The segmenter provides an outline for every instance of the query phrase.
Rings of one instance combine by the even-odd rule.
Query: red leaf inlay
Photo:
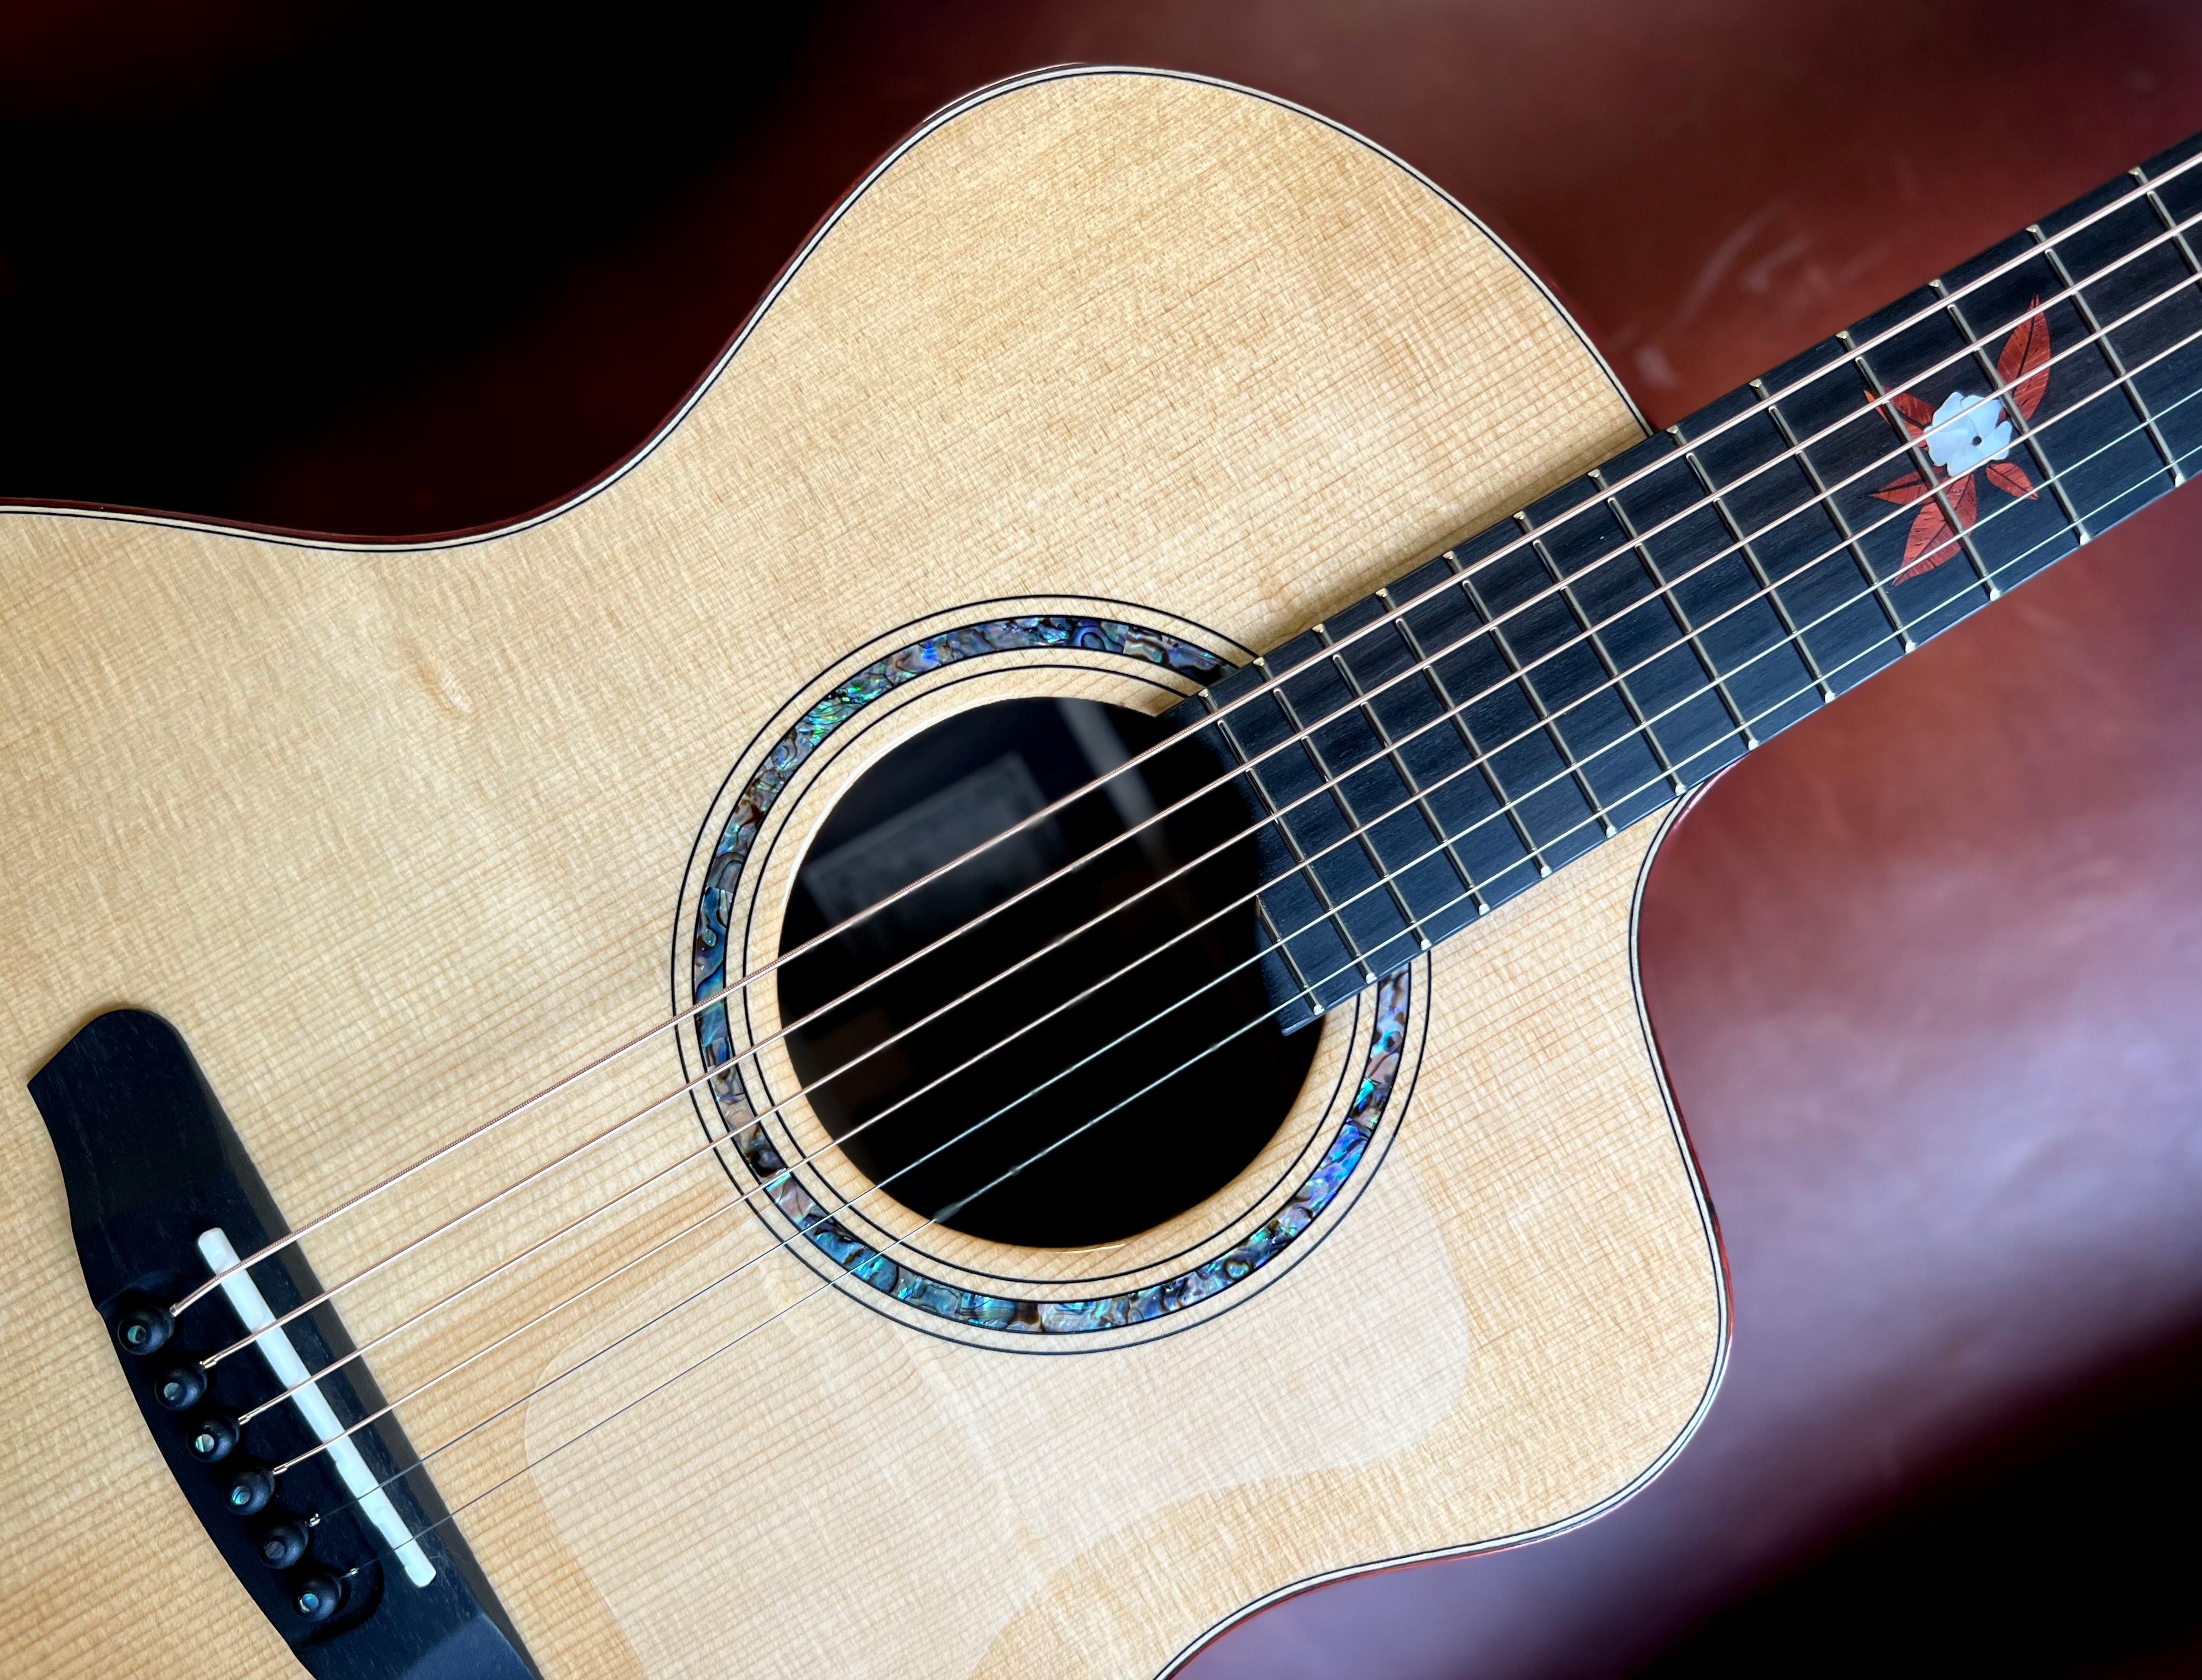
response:
[[[1910,391],[1899,391],[1892,394],[1890,400],[1916,436],[1922,434],[1931,427],[1934,414],[1934,408]]]
[[[2037,492],[2027,473],[2016,461],[1989,462],[1984,469],[1991,482],[2008,495],[2020,499],[2034,499]]]
[[[1931,500],[1922,505],[1912,522],[1905,545],[1904,567],[1897,574],[1895,581],[1905,581],[1940,565],[1955,551],[1953,535],[1940,502]]]
[[[1961,529],[1969,529],[1977,520],[1977,481],[1971,473],[1949,481],[1946,492],[1949,502],[1957,516]]]
[[[1903,505],[1909,504],[1931,494],[1931,485],[1915,470],[1901,479],[1870,493],[1872,496]]]
[[[2048,328],[2037,297],[2031,305],[2034,312],[2012,331],[2000,355],[1997,368],[1999,379],[2008,391],[2010,402],[2022,420],[2030,420],[2045,394],[2049,377],[2047,364],[2052,353]]]

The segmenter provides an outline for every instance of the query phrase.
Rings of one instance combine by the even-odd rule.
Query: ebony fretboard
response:
[[[2112,182],[1443,555],[1233,674],[1175,714],[1234,767],[1259,819],[1265,978],[1287,1022],[1307,1021],[1650,812],[2181,482],[2202,444],[2202,136]],[[1973,451],[1934,415],[1955,395],[1986,440]],[[2008,455],[1989,461],[1997,421],[2011,427]]]

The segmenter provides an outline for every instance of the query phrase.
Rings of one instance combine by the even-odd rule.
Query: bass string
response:
[[[178,1299],[169,1310],[179,1313],[206,1296],[229,1276],[261,1261],[505,1124],[571,1085],[691,1019],[717,997],[694,1002],[639,1035],[586,1060],[555,1082],[301,1225],[279,1235]],[[2140,186],[2076,219],[2055,236],[1999,262],[1958,287],[1942,290],[1933,303],[1847,348],[1852,362],[1896,335],[1948,308],[1953,302],[2048,251],[2104,217],[2153,196],[2157,188],[2202,164],[2202,152],[2150,178],[2133,170]],[[1075,801],[1173,744],[1167,741],[1135,754],[1107,775],[1051,802],[958,858],[951,859],[860,911],[850,921],[862,920],[959,866],[986,849],[1049,818]],[[1775,391],[1759,386],[1756,400],[1728,419],[1708,427],[1690,446],[1694,449],[1772,408],[1775,404],[1826,374],[1823,368]],[[2156,204],[2166,231],[2052,295],[2051,301],[2062,298],[2173,239],[2202,216],[2174,221]],[[745,990],[819,943],[846,930],[841,923],[731,981],[720,995]],[[1455,581],[1449,579],[1391,608],[1336,641],[1332,648],[1343,649],[1398,618]],[[1733,489],[1872,411],[1872,407],[1798,442],[1726,488]],[[1672,462],[1661,457],[1610,481],[1603,488],[1609,499]],[[1217,708],[1198,726],[1205,727],[1274,690],[1275,678]],[[1677,520],[1718,502],[1718,493],[1635,535],[1631,542],[1642,543]],[[1534,538],[1526,532],[1476,563],[1480,571],[1528,545]],[[1978,352],[1975,344],[1913,376],[1904,389],[1939,370]],[[1633,545],[1626,542],[1588,564],[1599,564]],[[1506,616],[1530,607],[1550,593],[1546,591],[1522,602]],[[1220,780],[1233,779],[1251,767],[1242,763]],[[1281,750],[1294,743],[1289,737],[1269,750]],[[2022,314],[2005,324],[2005,328],[2028,317]],[[1307,726],[1319,729],[1327,718]]]
[[[820,1012],[815,1011],[745,1047],[721,1068],[708,1068],[696,1078],[638,1109],[576,1147],[323,1291],[301,1302],[277,1321],[279,1327],[433,1241],[473,1216],[495,1205],[575,1159],[592,1148],[732,1067],[738,1067],[744,1059],[751,1059]],[[795,1096],[815,1090],[1054,950],[1239,841],[1238,836],[1188,860],[1152,883],[1018,960],[957,998],[951,1000],[756,1115],[760,1120],[779,1111]],[[1752,540],[1806,508],[1828,503],[1835,488],[1842,488],[1902,453],[1900,449],[1865,465],[1839,485],[1829,488],[1781,518],[1753,532],[1742,534],[1734,542],[1675,576],[1659,589],[1594,623],[1586,623],[1586,633],[1550,650],[1522,666],[1523,674],[1535,669],[1546,661],[1581,644],[1604,626],[1660,599],[1672,599],[1672,590],[1693,575],[1742,549]],[[609,1201],[597,1206],[541,1240],[429,1305],[375,1339],[378,1344],[569,1233],[627,1198],[704,1154],[714,1152],[719,1145],[709,1141],[690,1154],[669,1164]],[[1747,596],[1721,613],[1696,622],[1692,630],[1700,635],[1736,613],[1775,596],[1777,590],[1822,562],[1834,557],[1858,539],[1869,534],[1910,512],[1910,503],[1851,532],[1849,541],[1839,542],[1775,578],[1768,579],[1765,588]],[[1094,986],[974,1054],[863,1124],[865,1126],[883,1119],[949,1078],[955,1077],[983,1058],[1062,1013],[1121,975],[1096,982]],[[1279,820],[1304,802],[1324,795],[1357,772],[1386,755],[1387,749],[1382,748],[1337,772],[1311,790],[1277,808],[1250,826],[1250,831]],[[2096,332],[2070,344],[2051,357],[2045,367],[2099,342],[2117,327],[2185,288],[2186,282],[2142,303],[2120,319],[2099,326]],[[1545,727],[1540,721],[1483,750],[1455,771],[1424,786],[1425,794],[1451,780],[1455,776],[1484,767],[1512,746],[1540,732]],[[1513,675],[1459,702],[1453,707],[1392,741],[1392,749],[1429,730],[1444,725],[1483,699],[1510,685],[1516,680]],[[1136,961],[1145,961],[1275,884],[1275,881],[1263,881],[1252,890],[1141,955]],[[1327,845],[1305,861],[1310,863],[1339,846],[1355,843],[1379,823],[1410,804],[1411,796],[1363,821],[1330,845]],[[1566,777],[1566,772],[1505,802],[1483,820],[1490,820],[1518,808],[1522,804]],[[2127,383],[2133,379],[2193,342],[2193,334],[2159,351],[2156,355],[2126,369]],[[1617,684],[1674,650],[1665,647],[1623,669],[1616,669],[1611,684]],[[1550,717],[1556,720],[1610,690],[1604,685],[1551,711]],[[203,1362],[209,1368],[250,1344],[250,1338],[244,1337],[212,1354]],[[1443,649],[1406,668],[1402,675],[1411,675],[1452,650]],[[1800,645],[1803,629],[1816,627],[1821,620],[1799,627],[1794,636],[1785,635],[1775,645]],[[2061,420],[2070,418],[2077,408],[2044,422],[2032,430],[2034,434],[2046,432]],[[1993,400],[1996,394],[2006,392],[2006,386],[1999,384],[1972,407]],[[810,1163],[815,1153],[805,1154],[790,1164],[789,1171]],[[366,1345],[355,1348],[346,1358],[356,1358],[368,1350]],[[1854,599],[1834,610],[1844,610],[1858,602]],[[863,987],[853,989],[850,996],[855,996]],[[1640,731],[1631,731],[1631,736],[1640,735]],[[876,984],[878,976],[866,984]],[[1292,937],[1304,930],[1295,929]],[[2049,474],[2053,482],[2058,475]]]
[[[669,1389],[781,1319],[807,1302],[828,1291],[840,1288],[850,1280],[837,1278],[821,1282],[754,1325],[745,1327],[733,1337],[621,1404],[566,1439],[528,1460],[522,1466],[446,1510],[444,1515],[423,1525],[422,1532],[445,1525],[520,1480],[528,1477],[550,1460]],[[488,1426],[560,1380],[580,1369],[678,1311],[715,1285],[715,1282],[651,1319],[545,1383],[478,1422],[378,1484],[386,1488],[415,1471],[424,1467],[428,1460],[481,1429]],[[2009,573],[2055,538],[2052,537],[2036,544],[1993,569],[1999,573]],[[2088,511],[2087,517],[2107,509],[2149,481],[2145,478],[2132,488],[2108,498]],[[1899,638],[1893,630],[1843,664],[1844,667]],[[882,1252],[892,1252],[922,1233],[927,1226],[922,1225],[887,1244]],[[1775,702],[1769,711],[1811,692],[1813,685],[1807,684]],[[985,1194],[1031,1162],[1021,1163],[977,1194]],[[2202,449],[2184,451],[2176,459],[2183,463]],[[2123,437],[2137,435],[2142,429],[2137,426]],[[1646,783],[1645,787],[1657,786],[1659,778]],[[782,1243],[768,1249],[765,1254],[778,1252]]]
[[[614,1341],[598,1349],[551,1378],[484,1418],[462,1430],[456,1434],[419,1455],[411,1465],[399,1471],[380,1485],[386,1485],[415,1469],[423,1468],[429,1460],[496,1422],[569,1376],[592,1365],[720,1287],[758,1265],[773,1254],[780,1252],[807,1235],[807,1231],[799,1229],[793,1236],[778,1240],[739,1264],[730,1271],[706,1283],[681,1300],[663,1309]],[[986,1194],[1083,1133],[1147,1092],[1175,1078],[1204,1057],[1257,1027],[1268,1017],[1258,1017],[1188,1058],[1176,1067],[1157,1077],[1145,1086],[1083,1123],[1024,1160],[1016,1164],[980,1189],[968,1195],[954,1207],[944,1209],[921,1222],[917,1227],[886,1244],[880,1251],[884,1254],[896,1252],[925,1231],[954,1213],[957,1208]],[[759,1323],[739,1333],[733,1340],[704,1356],[601,1419],[589,1425],[578,1435],[522,1467],[515,1476],[527,1473],[544,1460],[628,1410],[634,1405],[669,1386],[690,1372],[711,1360],[792,1311],[797,1306],[828,1289],[835,1288],[846,1280],[836,1278],[829,1279],[797,1299]],[[389,1403],[380,1410],[365,1418],[345,1431],[348,1435],[367,1426],[395,1409],[450,1373],[447,1371]],[[1891,643],[1899,640],[1900,632],[1891,630],[1832,668],[1834,672],[1839,673],[1878,652]],[[2142,434],[2146,428],[2137,426],[2106,441],[2088,455],[2072,463],[2064,472],[2068,475],[2119,443]],[[1754,720],[1761,720],[1776,714],[1793,701],[1814,692],[1815,684],[1809,682],[1772,701],[1756,715]],[[844,1212],[868,1198],[874,1191],[881,1190],[900,1174],[889,1175],[854,1196],[843,1196],[835,1192],[837,1205],[834,1213]],[[2060,532],[2030,546],[2020,554],[2011,558],[1994,569],[1999,572],[2008,572],[2014,569],[2064,533]],[[2109,497],[2081,517],[2089,517],[2115,505],[2137,488],[2146,485],[2151,478],[2144,478],[2134,486]],[[541,1322],[568,1302],[545,1311],[503,1337],[492,1346],[500,1345]],[[317,1446],[297,1455],[277,1466],[274,1473],[279,1475],[314,1456],[321,1448]],[[997,1110],[995,1115],[991,1115],[975,1124],[963,1133],[937,1148],[933,1154],[950,1147],[1007,1110]],[[1664,778],[1656,776],[1621,796],[1623,800],[1657,787]],[[453,1510],[450,1514],[453,1516],[504,1485],[506,1482],[500,1482]],[[1863,593],[1828,610],[1822,620],[1861,602],[1867,597]],[[1721,743],[1716,741],[1682,761],[1686,762],[1716,749]],[[2166,407],[2162,412],[2168,414],[2185,402],[2202,395],[2201,391]],[[1595,819],[1587,816],[1565,832],[1571,832],[1592,825]],[[1983,525],[2009,511],[2011,508],[2007,507],[1978,521],[1976,525]],[[1324,980],[1348,972],[1348,967],[1342,967],[1330,975],[1321,977]],[[468,1356],[452,1370],[462,1368],[477,1356],[479,1353]],[[2176,458],[2179,461],[2184,461],[2190,455],[2202,450],[2188,451]],[[657,1246],[661,1249],[678,1239],[682,1232]],[[713,1217],[736,1204],[729,1202],[706,1219]],[[910,1171],[921,1161],[911,1163],[899,1171]],[[1769,648],[1758,655],[1753,655],[1754,660],[1775,650]],[[1112,1046],[1105,1046],[1093,1054],[1104,1054]],[[1479,823],[1490,820],[1494,813],[1478,819]],[[1135,1028],[1123,1037],[1127,1037],[1144,1029]],[[1380,882],[1363,890],[1374,890],[1383,884]],[[1464,891],[1455,896],[1455,902],[1467,895]],[[1527,862],[1526,859],[1510,867],[1517,867]],[[1416,859],[1400,867],[1411,867]],[[699,1225],[705,1221],[700,1220],[695,1223]],[[821,1215],[821,1219],[831,1215]],[[1620,744],[1617,741],[1608,745]],[[508,1482],[515,1477],[506,1477]]]

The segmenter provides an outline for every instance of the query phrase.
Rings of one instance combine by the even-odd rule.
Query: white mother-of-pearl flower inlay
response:
[[[1922,441],[1931,461],[1955,479],[1992,461],[2000,461],[2010,454],[2014,431],[1999,399],[1953,391],[1934,412],[1933,426]]]

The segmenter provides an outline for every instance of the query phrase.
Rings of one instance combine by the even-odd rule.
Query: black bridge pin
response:
[[[293,1607],[303,1618],[312,1623],[324,1621],[336,1611],[342,1595],[342,1589],[339,1582],[325,1574],[315,1572],[300,1578],[295,1584],[292,1595]]]
[[[260,1530],[256,1540],[256,1550],[264,1564],[277,1571],[288,1570],[303,1559],[309,1548],[309,1536],[304,1525],[286,1518],[274,1520]]]
[[[240,1430],[234,1418],[225,1413],[208,1412],[191,1424],[185,1442],[191,1455],[204,1463],[217,1463],[227,1458],[238,1443]]]
[[[247,1463],[234,1469],[225,1483],[223,1492],[224,1503],[235,1515],[253,1516],[266,1507],[274,1496],[274,1484],[273,1474],[262,1466]]]
[[[156,1397],[164,1408],[173,1411],[188,1410],[203,1396],[207,1385],[207,1373],[203,1366],[194,1364],[176,1367],[164,1373],[156,1383]]]
[[[174,1319],[167,1309],[144,1299],[134,1299],[122,1307],[115,1319],[115,1335],[123,1349],[132,1355],[145,1356],[157,1352],[168,1342],[174,1332]]]

